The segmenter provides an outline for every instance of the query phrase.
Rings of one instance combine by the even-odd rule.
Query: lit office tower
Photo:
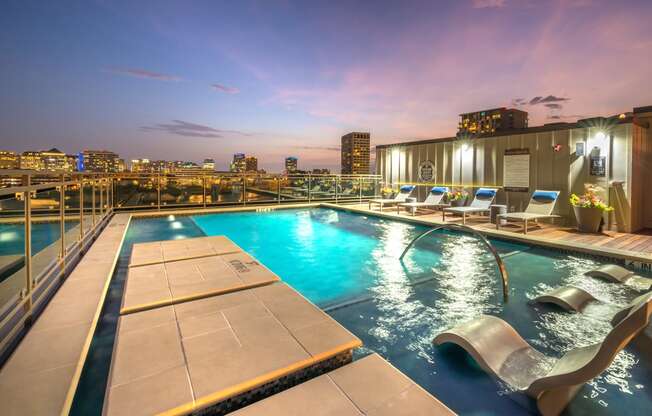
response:
[[[246,158],[244,153],[237,153],[233,155],[233,159],[231,164],[230,167],[230,171],[233,172],[245,172],[246,168]]]
[[[89,172],[122,172],[125,168],[124,160],[120,159],[118,154],[110,151],[102,150],[85,150],[80,153],[80,159],[79,166],[83,168],[84,171]]]
[[[285,160],[285,171],[288,173],[293,173],[297,171],[298,169],[298,158],[294,157],[287,157]]]
[[[509,109],[503,107],[469,113],[460,114],[460,120],[458,128],[458,134],[463,133],[478,134],[523,129],[528,127],[528,113],[524,111],[516,109]]]
[[[258,170],[258,162],[257,158],[253,156],[250,156],[245,158],[245,168],[246,172],[257,172]]]
[[[18,154],[14,152],[10,151],[0,151],[0,169],[20,169],[20,158]]]
[[[67,155],[56,148],[51,149],[46,151],[41,151],[41,158],[43,165],[43,169],[46,171],[73,171],[75,166],[69,166]]]
[[[341,174],[369,174],[370,170],[370,132],[351,132],[341,137]]]
[[[203,160],[202,168],[207,170],[214,171],[215,169],[215,163],[214,159],[213,159],[208,158]]]
[[[44,165],[42,157],[41,152],[37,151],[26,151],[21,154],[20,161],[20,169],[35,170],[39,171],[44,170]]]

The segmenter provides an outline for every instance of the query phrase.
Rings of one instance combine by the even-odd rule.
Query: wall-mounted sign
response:
[[[576,156],[584,156],[585,154],[585,143],[583,142],[577,142],[575,146],[575,152]]]
[[[434,163],[428,160],[425,160],[419,164],[418,169],[418,177],[421,182],[432,182],[435,177],[435,167]]]
[[[606,176],[606,157],[602,156],[591,156],[590,161],[590,176],[598,176],[602,177]]]
[[[529,149],[507,149],[505,152],[503,166],[503,186],[506,192],[529,192],[530,166],[530,156]]]

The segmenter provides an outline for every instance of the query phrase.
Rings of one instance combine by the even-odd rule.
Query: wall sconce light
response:
[[[553,145],[553,149],[556,153],[557,152],[561,151],[562,148],[562,144],[555,144]]]
[[[596,134],[595,138],[599,140],[604,140],[606,136],[605,132],[604,131],[600,131]]]

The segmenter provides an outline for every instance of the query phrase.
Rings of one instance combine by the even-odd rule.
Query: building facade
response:
[[[257,172],[258,170],[258,160],[255,156],[250,156],[245,158],[245,171],[248,172]]]
[[[341,137],[341,174],[370,174],[370,132],[351,132]]]
[[[528,113],[524,111],[516,109],[509,109],[502,107],[498,108],[468,113],[460,114],[460,120],[458,128],[458,134],[479,134],[492,133],[517,129],[523,129],[528,127]]]
[[[285,160],[284,164],[286,173],[296,173],[298,170],[298,158],[294,157],[286,157]]]
[[[44,165],[43,160],[41,156],[41,152],[37,151],[26,151],[21,154],[20,159],[20,169],[41,171],[44,170]]]
[[[508,211],[521,211],[525,209],[532,193],[536,189],[561,191],[555,210],[566,224],[574,224],[575,220],[569,198],[571,193],[582,194],[586,183],[600,186],[602,196],[615,210],[604,219],[610,229],[629,232],[652,227],[652,194],[645,182],[652,178],[652,107],[640,107],[629,113],[609,118],[597,118],[581,120],[576,123],[560,123],[498,133],[486,134],[467,139],[453,137],[376,146],[376,168],[386,185],[398,186],[405,183],[418,184],[418,199],[423,200],[431,186],[444,185],[471,193],[483,186],[500,188],[496,203],[508,205]],[[520,164],[515,163],[514,155],[519,155]]]
[[[233,155],[233,157],[232,162],[230,166],[230,171],[238,173],[245,172],[246,168],[246,157],[244,153],[237,153]]]
[[[80,161],[79,165],[83,167],[83,171],[88,172],[114,173],[123,172],[125,169],[125,165],[124,160],[120,159],[119,155],[113,152],[105,150],[85,150],[80,153]]]
[[[215,163],[214,159],[213,159],[208,158],[203,160],[202,168],[211,171],[215,171]]]
[[[0,169],[20,169],[20,156],[16,152],[8,151],[0,151]]]

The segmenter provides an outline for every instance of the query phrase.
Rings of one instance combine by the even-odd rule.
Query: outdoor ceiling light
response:
[[[595,138],[599,140],[604,140],[606,136],[605,132],[604,131],[600,131],[596,134]]]

